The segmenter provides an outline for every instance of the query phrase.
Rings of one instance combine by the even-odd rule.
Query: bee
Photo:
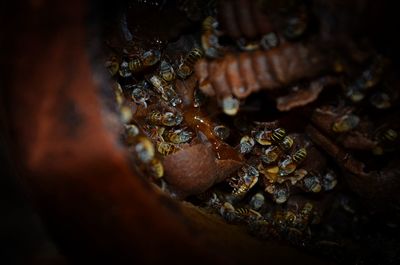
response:
[[[147,137],[143,136],[138,136],[135,144],[134,147],[135,152],[140,161],[144,162],[142,163],[147,163],[151,161],[154,157],[155,153],[154,147],[152,143]]]
[[[292,211],[288,210],[288,211],[284,213],[284,222],[288,223],[289,225],[294,226],[295,222],[296,224],[297,219],[298,219],[296,214]]]
[[[213,17],[209,16],[203,21],[202,26],[202,35],[201,37],[202,47],[205,52],[206,57],[215,58],[220,56],[220,52],[219,51],[220,47],[217,30],[218,24],[217,20]]]
[[[183,118],[180,114],[175,114],[171,112],[167,112],[163,113],[159,111],[151,111],[147,118],[149,122],[156,125],[172,127],[178,125],[182,122]]]
[[[272,134],[271,139],[273,142],[277,143],[283,140],[286,135],[286,131],[282,128],[278,128],[274,130]]]
[[[381,92],[375,92],[370,98],[370,102],[375,108],[380,109],[385,109],[390,108],[392,104],[391,103],[389,95],[385,93]]]
[[[305,203],[305,204],[302,210],[301,209],[301,214],[304,218],[304,216],[309,216],[311,214],[313,209],[313,205],[310,203],[309,202]]]
[[[294,172],[297,166],[292,159],[293,158],[288,157],[283,161],[279,163],[279,176],[286,176]]]
[[[273,194],[275,190],[275,184],[271,183],[265,183],[265,186],[264,191],[270,194]]]
[[[390,128],[388,129],[386,129],[383,133],[379,135],[380,140],[388,142],[395,142],[398,137],[398,133],[394,130]]]
[[[146,88],[146,86],[143,82],[134,86],[133,90],[132,91],[131,97],[135,103],[143,105],[146,109],[147,108],[147,104],[146,101],[149,100],[150,96]]]
[[[256,132],[254,138],[259,144],[264,145],[270,145],[272,144],[270,140],[271,140],[271,133],[270,131],[262,130],[264,131],[260,131]]]
[[[247,135],[241,138],[239,148],[240,153],[245,154],[250,153],[252,150],[255,144],[255,142],[253,138]]]
[[[287,24],[283,34],[287,40],[292,40],[296,39],[303,35],[307,28],[307,16],[305,12],[301,12],[298,16],[292,17],[287,21]]]
[[[147,67],[155,65],[160,60],[161,56],[161,55],[160,51],[156,50],[151,50],[143,53],[141,57],[141,61],[144,67]]]
[[[265,198],[263,194],[261,193],[256,193],[251,199],[249,204],[250,204],[251,207],[256,210],[260,209],[264,204],[265,202]]]
[[[298,169],[294,171],[293,176],[290,177],[291,184],[294,185],[299,181],[303,179],[308,173],[305,169]]]
[[[212,192],[211,196],[209,198],[206,202],[206,205],[212,208],[217,209],[221,207],[222,203],[220,199],[215,192]]]
[[[305,148],[300,148],[300,149],[296,151],[292,157],[294,162],[298,165],[302,162],[303,162],[307,155],[307,152]]]
[[[129,61],[128,65],[131,72],[136,73],[142,72],[144,70],[148,67],[155,65],[160,59],[161,55],[160,51],[154,50],[147,51],[142,54],[141,54],[139,58],[135,58]]]
[[[124,61],[120,64],[119,71],[119,75],[124,78],[130,77],[132,74],[129,68],[129,66],[128,62]]]
[[[242,176],[245,181],[245,183],[251,183],[251,181],[247,181],[246,176],[254,177],[258,177],[259,176],[259,172],[255,167],[250,165],[251,166],[242,167],[242,172],[246,173],[243,175]]]
[[[258,170],[252,166],[245,166],[247,167],[242,167],[240,171],[239,169],[238,175],[239,179],[237,183],[235,183],[235,187],[232,193],[237,196],[243,196],[258,182],[258,178],[259,174]]]
[[[271,137],[269,138],[274,142],[279,144],[277,145],[273,145],[269,147],[266,149],[264,154],[260,157],[262,161],[266,164],[270,164],[276,161],[283,155],[285,151],[289,150],[293,145],[293,139],[289,136],[284,136],[286,135],[285,130],[281,128],[276,128],[273,132]]]
[[[203,33],[205,33],[213,31],[217,28],[218,24],[217,20],[213,17],[211,16],[207,16],[202,23],[202,29]]]
[[[126,104],[122,104],[124,105],[120,106],[119,112],[121,121],[125,124],[128,123],[132,120],[133,116],[132,110],[131,106],[130,106]]]
[[[361,74],[360,78],[356,81],[359,87],[363,89],[367,89],[375,86],[379,83],[385,67],[386,65],[386,61],[383,57],[379,56],[375,58],[373,63]]]
[[[173,88],[172,85],[170,85],[165,88],[164,93],[162,96],[168,103],[174,107],[175,107],[183,102],[182,101],[179,97],[178,95]]]
[[[158,126],[150,124],[144,124],[142,127],[144,131],[145,131],[147,136],[148,136],[153,140],[160,140],[164,141],[163,137],[162,136],[165,130],[165,127],[161,126]]]
[[[262,218],[262,215],[258,212],[252,209],[246,208],[237,208],[235,211],[236,214],[246,217],[255,218]]]
[[[157,111],[152,111],[148,116],[147,118],[149,122],[150,122],[157,125],[164,125],[162,121],[163,117],[163,114],[161,112]]]
[[[365,95],[362,91],[362,89],[358,86],[354,84],[347,88],[346,96],[352,101],[356,103],[361,101],[364,99]]]
[[[265,176],[267,181],[270,183],[274,183],[278,180],[277,175],[278,177],[279,167],[277,166],[273,166],[265,167],[265,169],[261,163],[258,168],[260,173],[261,173]]]
[[[279,39],[276,33],[272,32],[270,32],[262,37],[260,43],[261,47],[265,50],[268,50],[278,46],[279,44]]]
[[[139,135],[139,129],[136,125],[132,124],[128,124],[130,125],[125,125],[125,129],[127,134],[128,135],[132,137],[134,137],[138,135]]]
[[[220,207],[219,212],[222,217],[228,221],[233,221],[235,218],[236,217],[235,210],[234,206],[230,203],[228,202],[226,202]]]
[[[152,75],[149,80],[151,84],[155,87],[156,91],[160,94],[162,98],[174,107],[181,103],[182,101],[177,94],[173,88],[172,85],[168,84],[164,79],[156,75]]]
[[[322,178],[322,186],[326,192],[327,191],[332,190],[337,184],[337,177],[335,173],[331,170],[329,170]]]
[[[160,77],[156,75],[154,75],[149,78],[150,83],[153,85],[157,92],[163,96],[165,95],[165,92],[166,88],[168,85],[165,80]],[[167,100],[167,98],[164,99]]]
[[[285,185],[281,186],[275,185],[275,186],[272,193],[273,201],[279,204],[286,202],[290,195],[290,192],[287,186]]]
[[[259,49],[260,47],[260,43],[255,41],[249,41],[243,38],[240,38],[236,43],[238,46],[240,50],[245,51],[254,51]]]
[[[283,150],[277,146],[274,145],[265,150],[265,154],[261,156],[261,160],[266,164],[269,164],[274,162],[277,161],[278,158],[282,156],[283,152]]]
[[[227,96],[229,97],[225,97],[222,101],[222,107],[225,114],[232,116],[236,115],[239,110],[240,103],[239,100],[231,96]]]
[[[136,73],[141,72],[143,70],[143,66],[142,62],[139,58],[135,58],[131,60],[130,60],[128,64],[128,66],[131,72]]]
[[[157,141],[157,151],[161,154],[165,156],[167,156],[176,152],[179,150],[178,146],[172,143],[167,142],[163,142],[159,141],[158,143]]]
[[[139,134],[139,128],[135,125],[131,124],[129,125],[125,125],[126,143],[130,145],[134,143],[136,139],[136,135],[137,137]]]
[[[223,125],[218,125],[214,127],[213,131],[214,133],[219,139],[224,140],[228,138],[230,134],[230,132],[229,128]]]
[[[195,64],[199,59],[203,57],[203,53],[200,49],[196,48],[193,48],[186,57],[183,61],[179,66],[177,72],[178,77],[182,78],[180,79],[185,79],[193,73],[193,68]]]
[[[124,100],[124,96],[122,88],[118,82],[116,82],[113,84],[113,88],[115,99],[119,107],[121,107],[123,104]]]
[[[172,66],[167,62],[163,60],[161,63],[160,68],[160,75],[165,81],[170,82],[174,80],[176,75],[175,76],[175,72]]]
[[[176,144],[179,144],[187,142],[191,139],[192,135],[190,132],[180,129],[178,130],[173,130],[166,132],[165,137],[166,140]]]
[[[313,212],[314,205],[309,202],[306,202],[301,211],[300,214],[301,219],[299,225],[300,226],[299,228],[303,230],[307,227],[310,221],[310,218]]]
[[[113,56],[109,61],[108,59],[105,63],[105,66],[108,70],[112,77],[118,73],[119,69],[119,63],[116,57]]]
[[[287,219],[288,212],[284,212],[283,210],[277,210],[273,212],[272,217],[271,215],[274,224],[276,225],[283,226]],[[289,212],[291,213],[295,214],[293,212]]]
[[[310,174],[305,178],[302,181],[302,188],[307,192],[312,192],[317,193],[321,191],[322,187],[321,182],[320,184],[320,179],[317,174],[313,173],[311,174]]]
[[[396,141],[398,137],[398,134],[396,130],[389,128],[385,129],[380,129],[376,134],[375,138],[378,142],[378,146],[375,146],[372,151],[374,155],[380,155],[384,154],[385,151],[394,150],[396,146],[392,144],[396,142]]]
[[[373,63],[369,68],[362,72],[361,76],[356,80],[354,82],[347,90],[346,96],[350,98],[354,102],[359,102],[364,99],[365,96],[363,92],[368,89],[375,86],[379,83],[385,67],[386,61],[382,57],[378,56]],[[379,107],[380,103],[385,104],[389,103],[383,98],[379,98],[381,95],[375,95],[370,99],[372,104],[376,103]],[[386,105],[381,105],[384,106]]]
[[[293,138],[289,136],[285,136],[283,140],[279,143],[280,148],[281,148],[286,151],[290,149],[293,145]]]
[[[352,130],[357,127],[360,121],[360,118],[357,116],[353,114],[347,114],[342,116],[335,121],[332,126],[332,130],[337,133],[343,133]]]
[[[164,168],[162,163],[159,159],[155,158],[153,158],[150,162],[149,168],[150,166],[150,171],[154,177],[156,177],[158,179],[163,177],[164,173]]]
[[[246,208],[239,208],[234,211],[238,214],[244,215],[249,213],[250,211],[250,209]]]
[[[294,172],[299,164],[306,158],[307,154],[307,153],[305,148],[301,148],[294,153],[292,157],[289,157],[282,162],[279,163],[279,175],[282,176],[286,176]]]

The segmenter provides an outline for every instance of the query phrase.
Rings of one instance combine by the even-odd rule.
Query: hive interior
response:
[[[399,260],[397,252],[400,246],[395,241],[397,233],[397,212],[392,215],[371,214],[371,210],[346,179],[346,168],[322,146],[307,129],[311,125],[317,128],[356,158],[366,162],[368,170],[378,170],[398,153],[398,118],[394,115],[398,110],[398,94],[392,72],[390,59],[372,46],[354,49],[359,53],[348,57],[361,57],[349,63],[335,52],[328,71],[322,71],[314,78],[301,78],[277,89],[263,90],[242,99],[232,96],[220,97],[217,90],[215,97],[207,88],[214,85],[211,79],[208,84],[199,82],[199,62],[209,63],[222,61],[227,54],[273,52],[285,46],[313,42],[320,26],[312,1],[290,1],[290,6],[280,6],[276,11],[276,28],[269,33],[252,38],[235,38],[224,32],[224,27],[218,24],[223,5],[218,5],[217,1],[128,1],[126,5],[120,5],[104,24],[102,34],[103,62],[111,81],[111,87],[116,102],[115,107],[123,127],[120,131],[121,141],[129,150],[133,167],[171,197],[190,202],[208,213],[219,216],[228,222],[245,227],[254,237],[288,243],[341,263],[394,263]],[[304,99],[299,91],[316,97],[303,103]],[[317,93],[309,87],[321,87]]]

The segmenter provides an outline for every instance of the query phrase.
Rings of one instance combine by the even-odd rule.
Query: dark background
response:
[[[65,264],[64,258],[59,253],[55,245],[53,244],[51,239],[47,234],[41,222],[40,218],[35,212],[27,194],[20,184],[17,176],[10,160],[5,133],[3,129],[0,132],[0,231],[0,264],[4,265],[19,264]]]

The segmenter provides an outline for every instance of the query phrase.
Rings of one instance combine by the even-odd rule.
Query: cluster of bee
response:
[[[345,97],[350,100],[350,104],[357,105],[370,105],[377,111],[383,111],[394,107],[399,96],[396,88],[389,84],[384,80],[385,72],[389,67],[390,61],[382,56],[378,55],[372,59],[372,61],[357,77],[343,85]]]
[[[222,47],[219,43],[219,39],[218,39],[221,34],[221,33],[218,29],[218,24],[217,20],[213,17],[209,16],[203,21],[202,26],[202,32],[201,41],[202,47],[205,51],[205,55],[210,58],[217,58],[221,56],[221,51]]]
[[[151,49],[130,55],[124,49],[121,56],[112,56],[106,61],[105,65],[113,79],[113,89],[121,120],[126,125],[125,140],[135,160],[140,163],[139,168],[143,169],[146,174],[158,179],[164,175],[163,162],[163,157],[180,150],[182,145],[186,144],[192,140],[194,136],[193,132],[187,129],[184,123],[182,101],[176,90],[175,84],[177,79],[185,80],[193,73],[194,63],[203,56],[203,51],[195,46],[183,56],[171,61],[168,56],[164,55],[162,50],[156,49]]]
[[[228,34],[220,29],[219,24],[215,17],[211,16],[206,17],[202,22],[201,41],[201,45],[207,58],[214,59],[241,52],[244,54],[249,51],[249,60],[252,57],[251,52],[260,51],[267,51],[278,47],[281,42],[296,40],[304,34],[307,28],[308,20],[307,10],[302,6],[297,6],[292,11],[286,13],[291,14],[286,20],[287,23],[281,31],[284,33],[279,33],[272,28],[264,34],[250,39],[242,38],[230,38]],[[241,104],[239,95],[234,95],[225,94],[221,95],[220,104],[225,114],[232,116],[237,114]],[[243,77],[242,80],[248,80],[246,86],[250,85],[254,77]],[[250,90],[250,87],[243,87],[242,91]],[[229,90],[233,88],[220,88],[220,90]],[[209,86],[209,82],[205,82],[205,86]],[[216,84],[219,77],[215,77]],[[213,81],[211,81],[211,86],[214,86]],[[235,60],[236,56],[233,56],[232,60]],[[235,71],[233,67],[230,71]],[[224,83],[221,81],[220,86]],[[199,83],[203,83],[201,79]],[[241,64],[241,61],[236,62]],[[221,80],[224,80],[221,75]]]
[[[217,58],[222,56],[225,52],[229,50],[229,47],[223,46],[220,43],[219,38],[223,36],[223,32],[219,29],[219,25],[217,20],[213,16],[209,16],[203,20],[202,27],[201,44],[206,56],[209,58]],[[261,49],[268,50],[274,48],[278,46],[280,42],[278,35],[274,32],[270,32],[262,36],[259,40],[255,41],[249,41],[244,38],[236,39],[236,45],[239,50],[244,51],[252,51]]]
[[[134,155],[135,161],[139,161],[138,167],[145,173],[147,173],[154,178],[159,179],[164,176],[164,168],[161,160],[157,157],[154,146],[150,139],[146,135],[142,134],[137,126],[133,124],[128,124],[130,125],[125,125],[125,140],[128,146],[129,150],[131,150]]]
[[[332,190],[337,184],[336,174],[331,169],[325,169],[321,172],[308,171],[301,167],[307,157],[307,145],[301,147],[296,142],[296,135],[288,135],[283,128],[266,128],[257,124],[250,132],[241,137],[237,150],[245,157],[246,162],[236,173],[226,180],[230,188],[230,192],[213,189],[199,196],[207,205],[229,222],[238,223],[245,223],[251,232],[258,236],[269,238],[274,237],[283,237],[293,242],[297,240],[304,240],[311,236],[309,225],[318,222],[319,218],[314,202],[303,199],[301,204],[296,202],[296,196],[292,200],[291,191],[313,194]],[[297,206],[293,208],[293,201]]]
[[[345,94],[351,101],[355,103],[363,101],[365,97],[370,91],[375,89],[380,82],[384,73],[385,68],[388,63],[383,57],[377,56],[373,61],[370,66],[365,69],[362,73],[345,87]],[[378,109],[383,109],[391,107],[390,100],[388,94],[382,91],[377,91],[370,95],[370,103]]]
[[[246,135],[241,138],[238,148],[239,152],[248,157],[246,165],[240,169],[237,175],[230,179],[230,184],[233,188],[232,194],[240,198],[244,197],[249,190],[259,181],[265,192],[271,196],[273,201],[279,204],[286,202],[290,195],[291,186],[297,186],[308,192],[320,192],[324,182],[324,188],[330,190],[335,186],[336,181],[336,177],[330,173],[322,176],[313,172],[308,172],[300,166],[307,157],[307,146],[300,146],[294,145],[294,136],[287,135],[283,128],[277,128],[275,129],[263,129],[253,130],[251,135]]]
[[[266,199],[263,192],[258,192],[242,201],[236,202],[231,195],[216,190],[207,194],[206,205],[224,218],[227,222],[238,224],[245,224],[250,233],[258,237],[269,239],[274,238],[284,238],[293,243],[299,245],[312,238],[310,227],[311,224],[319,223],[321,218],[320,214],[314,202],[305,200],[299,200],[296,198],[289,203],[277,205]]]
[[[156,142],[157,150],[161,155],[166,156],[176,152],[181,149],[181,145],[186,143],[190,141],[193,137],[193,133],[183,128],[177,127],[181,124],[183,117],[179,114],[175,114],[171,112],[167,112],[161,113],[158,111],[152,111],[147,118],[148,123],[142,127],[152,140]]]
[[[199,59],[203,57],[204,54],[202,50],[198,48],[193,48],[189,53],[181,62],[178,67],[177,73],[178,75],[181,79],[185,79],[190,76],[193,72],[193,69],[195,64]]]
[[[182,79],[185,79],[193,73],[193,67],[197,60],[203,57],[203,50],[194,47],[187,55],[178,62],[169,62],[166,58],[162,58],[160,50],[149,50],[144,52],[139,55],[132,58],[128,55],[122,56],[123,58],[119,60],[117,56],[112,56],[104,63],[109,72],[114,78],[133,90],[137,89],[132,95],[134,101],[138,101],[141,94],[139,90],[149,90],[149,83],[153,86],[155,92],[161,95],[164,100],[175,106],[181,103],[175,97],[177,96],[174,87],[174,81],[177,76]],[[144,77],[143,80],[138,82],[137,79]],[[175,69],[173,65],[176,65]]]
[[[308,208],[314,208],[310,203],[297,211],[285,209],[292,188],[299,188],[306,192],[316,193],[325,190],[331,190],[336,184],[336,175],[331,171],[324,173],[318,172],[310,172],[300,167],[307,157],[307,146],[297,146],[294,135],[288,135],[283,128],[264,128],[261,124],[247,130],[242,135],[236,149],[245,159],[246,163],[232,176],[226,180],[231,188],[231,193],[224,196],[213,194],[207,203],[229,221],[240,222],[246,222],[252,231],[264,235],[292,233],[296,232],[298,237],[307,231],[311,219],[306,212]],[[162,178],[164,171],[162,162],[163,158],[180,150],[196,136],[194,132],[188,129],[185,123],[182,102],[175,91],[174,82],[177,78],[184,80],[192,74],[194,63],[203,56],[203,51],[194,47],[189,53],[176,62],[170,62],[161,56],[159,52],[147,52],[143,58],[126,61],[122,60],[115,75],[115,94],[125,125],[125,140],[136,161],[142,163],[138,166],[147,174],[156,179]],[[227,140],[230,136],[230,127],[216,123],[213,127],[213,134],[223,141]],[[201,105],[196,102],[197,97],[195,91],[194,104]],[[154,55],[150,61],[150,54]],[[249,198],[248,194],[255,194]]]
[[[398,140],[398,131],[394,128],[389,127],[387,126],[380,127],[373,132],[371,136],[372,140],[378,144],[372,150],[373,155],[382,155],[388,151],[394,150],[395,146],[397,146]],[[349,112],[339,116],[332,124],[332,131],[336,133],[346,133],[351,131],[355,129],[359,126],[360,120],[359,116],[358,116],[353,113]]]
[[[385,70],[389,64],[388,59],[378,55],[373,58],[371,63],[352,81],[348,84],[344,86],[344,95],[348,100],[346,110],[338,116],[336,120],[333,122],[331,130],[336,134],[347,133],[359,129],[361,120],[360,116],[363,112],[363,106],[369,110],[368,106],[373,106],[376,112],[381,116],[385,110],[389,110],[395,106],[395,102],[398,97],[398,93],[393,87],[388,85],[383,79],[385,74]],[[398,132],[396,128],[389,125],[384,125],[369,133],[369,138],[378,144],[372,150],[373,155],[382,155],[387,151],[393,150],[398,141]],[[368,96],[369,100],[365,100]],[[377,121],[378,125],[381,122]],[[342,103],[338,105],[344,105]]]
[[[354,129],[358,126],[360,122],[360,118],[356,115],[352,113],[347,113],[345,114],[340,116],[336,119],[332,125],[332,131],[336,133],[343,133],[348,132]]]
[[[388,151],[394,151],[399,142],[398,131],[392,128],[381,128],[379,129],[378,129],[375,135],[375,139],[378,143],[378,145],[372,150],[373,154],[377,155],[381,155]]]
[[[196,137],[196,133],[189,128],[184,119],[185,115],[182,100],[176,90],[176,81],[186,79],[193,74],[195,64],[201,57],[216,58],[222,56],[228,49],[249,51],[261,49],[267,50],[279,46],[279,36],[273,32],[267,34],[259,41],[252,43],[239,39],[236,43],[236,47],[224,47],[219,42],[219,38],[222,34],[214,17],[209,16],[202,23],[201,48],[195,47],[173,61],[162,50],[154,49],[138,52],[133,55],[113,56],[106,62],[106,66],[114,80],[114,91],[121,115],[121,119],[125,125],[125,141],[135,160],[141,163],[137,166],[146,174],[157,180],[164,176],[163,158],[182,149]],[[231,192],[227,194],[217,191],[207,198],[207,205],[218,212],[229,221],[247,222],[252,231],[265,235],[287,233],[304,234],[312,220],[314,205],[310,202],[294,210],[287,206],[293,188],[312,193],[333,189],[337,182],[334,171],[320,172],[309,172],[301,166],[307,158],[307,146],[296,145],[295,136],[287,134],[283,128],[268,128],[258,125],[242,134],[236,150],[244,157],[246,162],[239,170],[227,179]],[[238,112],[240,101],[233,97],[223,99],[223,108],[225,113],[232,116]],[[230,139],[230,127],[213,122],[212,133],[222,141]],[[200,107],[202,102],[200,90],[195,89],[193,107]],[[303,32],[304,28],[289,31],[300,36]]]
[[[223,56],[223,54],[229,51],[237,50],[242,51],[253,51],[262,49],[267,50],[277,47],[280,43],[280,39],[276,32],[270,32],[260,37],[259,40],[254,40],[250,41],[244,38],[242,38],[235,40],[236,44],[236,47],[229,47],[221,45],[219,39],[224,34],[219,28],[218,22],[213,16],[209,16],[204,19],[202,24],[202,28],[201,43],[206,57],[211,58],[217,58]]]
[[[215,17],[209,16],[202,21],[201,41],[201,45],[204,52],[204,56],[211,59],[221,58],[228,53],[243,51],[268,50],[277,47],[280,41],[278,35],[274,32],[270,32],[261,37],[260,40],[254,41],[248,41],[243,38],[236,40],[235,39],[236,45],[220,45],[220,37],[226,37],[223,32],[219,28],[219,24]],[[225,114],[232,116],[237,115],[240,105],[240,100],[230,95],[223,98],[221,104],[223,110]]]

